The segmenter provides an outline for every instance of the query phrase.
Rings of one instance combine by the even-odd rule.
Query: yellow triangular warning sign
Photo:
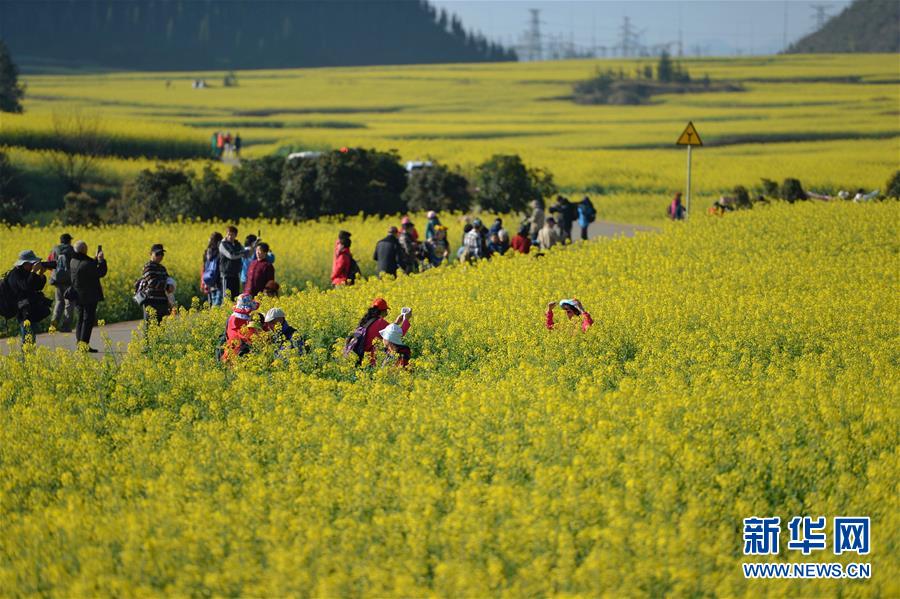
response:
[[[697,131],[692,122],[689,122],[683,133],[681,134],[676,143],[677,145],[698,146],[702,146],[703,144],[701,139]]]

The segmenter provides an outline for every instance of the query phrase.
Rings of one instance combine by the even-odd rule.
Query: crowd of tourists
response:
[[[499,216],[487,227],[479,217],[466,217],[460,247],[452,255],[446,228],[435,211],[428,212],[423,236],[407,215],[377,243],[372,256],[378,275],[412,274],[455,261],[469,263],[513,252],[527,254],[535,247],[543,251],[570,239],[574,221],[581,225],[583,240],[597,213],[587,196],[578,205],[559,195],[555,204],[545,211],[542,201],[533,201],[531,214],[519,224],[516,234],[511,237]],[[99,302],[104,301],[102,281],[109,268],[101,245],[90,256],[88,244],[65,233],[44,261],[31,250],[21,251],[11,271],[0,280],[0,316],[17,319],[22,342],[33,339],[33,325],[51,316],[51,326],[62,333],[74,330],[77,344],[87,352],[97,352],[90,344]],[[258,232],[239,241],[237,226],[228,226],[224,233],[213,231],[203,253],[199,275],[201,291],[210,307],[221,306],[226,300],[235,303],[220,342],[220,359],[227,361],[251,351],[254,337],[264,331],[278,343],[278,355],[304,351],[305,342],[287,322],[284,312],[279,307],[257,315],[259,296],[278,297],[280,286],[276,279],[275,254]],[[373,345],[380,337],[390,362],[405,366],[411,353],[403,341],[410,324],[412,311],[405,307],[393,322],[387,322],[388,305],[379,297],[360,320],[357,330],[348,340],[348,353],[355,352],[359,363],[376,364]],[[164,266],[166,248],[158,243],[150,246],[148,257],[133,287],[133,300],[141,308],[145,323],[158,322],[179,309],[175,296],[177,283]],[[334,287],[351,285],[362,273],[352,253],[352,233],[341,229],[335,242],[331,278]],[[592,321],[577,299],[558,302],[569,317],[582,316],[585,331]],[[55,288],[53,301],[43,294],[48,283]],[[547,327],[553,329],[552,303],[547,312]],[[544,213],[558,214],[558,219]]]
[[[215,131],[210,138],[210,146],[212,157],[219,160],[225,158],[239,159],[242,146],[242,139],[239,133],[232,136],[231,132],[227,132]]]

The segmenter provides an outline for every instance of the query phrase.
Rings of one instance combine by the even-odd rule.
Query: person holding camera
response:
[[[88,353],[98,353],[96,349],[90,347],[90,342],[92,331],[97,321],[97,307],[99,302],[105,301],[100,279],[107,275],[107,263],[100,245],[95,258],[88,257],[88,247],[85,241],[80,240],[75,242],[74,247],[75,252],[70,262],[71,288],[70,295],[75,304],[78,318],[76,329],[76,341],[79,345],[83,343]]]
[[[53,248],[48,260],[57,262],[57,268],[50,274],[49,283],[55,287],[55,298],[51,322],[55,324],[56,328],[61,332],[68,332],[72,330],[74,306],[73,302],[65,297],[71,284],[70,264],[75,252],[72,243],[72,236],[65,232],[59,237],[60,243]]]
[[[57,268],[54,262],[42,262],[32,250],[25,250],[20,253],[14,267],[5,277],[4,282],[15,303],[16,315],[23,344],[29,341],[34,343],[33,325],[49,316],[51,312],[50,306],[52,302],[43,295],[42,291],[46,285],[47,279],[43,272]]]

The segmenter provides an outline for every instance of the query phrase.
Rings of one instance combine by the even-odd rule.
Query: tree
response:
[[[64,183],[69,191],[79,192],[86,181],[93,173],[100,157],[105,153],[109,137],[104,132],[101,119],[97,116],[77,110],[71,110],[64,113],[54,112],[52,116],[52,130],[57,143],[57,151],[46,152],[45,156],[48,166]]]
[[[24,203],[26,194],[20,180],[20,173],[10,162],[4,153],[0,151],[0,223],[16,224],[21,222]]]
[[[191,216],[185,213],[173,212],[172,206],[183,206],[192,202],[184,196],[190,193],[194,172],[159,164],[155,170],[144,169],[130,182],[126,184],[120,198],[109,203],[112,222],[138,224],[159,219],[164,220],[175,218],[180,214]]]
[[[478,201],[482,209],[500,212],[521,212],[526,211],[531,201],[540,199],[555,192],[556,188],[551,173],[543,169],[528,169],[518,155],[494,155],[478,167],[477,174]]]
[[[321,208],[321,196],[316,187],[316,181],[318,174],[318,167],[317,160],[313,158],[302,158],[285,161],[281,178],[281,213],[285,216],[295,220],[313,218],[319,215]]]
[[[79,226],[88,225],[95,225],[100,222],[100,218],[98,210],[99,205],[97,200],[85,192],[70,192],[64,196],[64,208],[62,214],[63,224]]]
[[[416,170],[410,175],[406,189],[403,193],[403,198],[410,210],[422,211],[427,210],[450,211],[468,211],[472,202],[472,196],[469,190],[469,182],[461,175],[450,170],[444,165],[435,163],[428,167]]]
[[[285,165],[285,160],[282,156],[271,155],[258,159],[243,159],[240,164],[233,169],[227,179],[235,188],[250,212],[260,213],[268,217],[279,217],[284,215],[282,200],[281,178]]]
[[[4,42],[0,39],[0,112],[22,113],[23,109],[21,101],[24,97],[26,87],[18,82],[18,69],[12,61],[7,47]]]
[[[673,81],[674,70],[672,61],[667,51],[663,51],[660,56],[657,67],[657,79],[661,82],[669,82]]]

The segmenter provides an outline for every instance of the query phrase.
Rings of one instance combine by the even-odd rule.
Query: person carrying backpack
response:
[[[223,301],[223,290],[219,254],[219,246],[223,238],[222,234],[218,232],[214,232],[211,236],[203,257],[203,264],[201,274],[201,291],[206,294],[211,307],[220,306]]]
[[[0,283],[0,313],[7,318],[15,316],[18,321],[22,343],[34,342],[33,325],[49,316],[51,301],[41,293],[48,279],[43,273],[52,267],[52,263],[42,262],[31,249],[20,252],[12,270],[9,271]]]
[[[585,195],[577,207],[578,211],[578,222],[581,229],[581,240],[588,240],[588,233],[589,225],[596,220],[596,211],[593,204],[588,196]]]
[[[368,353],[370,366],[376,366],[376,357],[373,341],[380,336],[381,331],[387,328],[390,323],[384,319],[389,310],[387,302],[382,298],[376,298],[370,307],[360,320],[358,326],[348,338],[345,347],[344,356],[355,354],[357,358],[357,365],[361,365],[365,357]],[[410,326],[409,321],[411,314],[411,309],[400,324],[401,330],[401,336],[406,334]]]
[[[74,313],[74,305],[72,301],[66,298],[66,292],[71,284],[70,264],[75,252],[71,244],[72,236],[67,233],[60,235],[60,243],[51,250],[48,260],[57,263],[57,267],[50,276],[49,283],[56,288],[51,322],[59,332],[71,332]]]

